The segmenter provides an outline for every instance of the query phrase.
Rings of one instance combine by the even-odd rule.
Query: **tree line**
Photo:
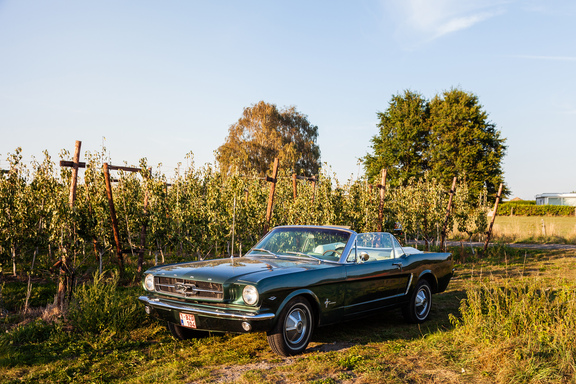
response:
[[[510,193],[504,181],[502,162],[507,150],[505,140],[480,103],[477,95],[454,87],[428,100],[419,93],[408,90],[393,96],[384,112],[378,112],[377,134],[371,139],[371,152],[364,155],[361,159],[370,182],[375,182],[382,169],[387,169],[393,186],[406,185],[411,178],[421,179],[426,173],[437,180],[446,188],[450,186],[454,175],[467,180],[472,199],[486,188],[489,201],[494,201],[499,185],[503,183],[503,197]],[[231,125],[225,143],[216,150],[216,160],[223,173],[254,171],[261,175],[271,171],[273,158],[279,158],[282,167],[300,175],[315,176],[321,167],[321,153],[317,144],[318,127],[310,123],[307,116],[297,111],[295,107],[279,108],[275,105],[261,101],[244,110],[238,121]]]

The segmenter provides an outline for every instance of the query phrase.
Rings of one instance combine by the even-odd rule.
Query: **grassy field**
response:
[[[576,217],[557,217],[547,216],[543,217],[533,216],[497,216],[495,221],[493,230],[494,238],[506,242],[534,242],[557,243],[576,243]]]
[[[497,216],[494,224],[492,240],[497,242],[506,243],[528,243],[551,244],[576,244],[576,217],[534,216]],[[454,228],[449,238],[457,240],[463,239],[468,240],[467,235],[459,232]],[[479,239],[476,235],[473,240],[484,241],[484,235],[481,235]]]
[[[398,310],[357,321],[318,329],[305,354],[291,358],[280,358],[270,351],[264,334],[218,335],[191,341],[174,341],[162,325],[142,317],[134,318],[131,326],[79,328],[71,320],[51,323],[17,315],[3,316],[1,320],[0,351],[0,382],[5,383],[110,383],[217,383],[375,383],[542,383],[575,382],[576,326],[576,253],[567,251],[529,252],[498,246],[484,259],[467,258],[466,263],[457,266],[457,274],[446,292],[435,296],[431,320],[419,326],[405,324]],[[118,287],[116,291],[105,293],[125,304],[122,297],[137,297],[140,287]],[[7,282],[3,292],[18,291],[17,282]]]

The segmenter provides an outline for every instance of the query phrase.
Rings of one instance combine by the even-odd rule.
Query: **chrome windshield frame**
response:
[[[333,226],[325,225],[327,226],[313,225],[288,225],[284,226],[279,226],[274,228],[269,232],[256,244],[247,252],[243,255],[247,257],[255,256],[257,255],[249,255],[256,248],[269,236],[275,231],[289,228],[294,229],[304,229],[327,230],[332,230],[346,233],[350,235],[346,244],[338,261],[322,260],[322,262],[334,264],[339,264],[346,263],[346,256],[352,248],[353,242],[355,241],[357,234],[356,232],[350,229],[343,227]],[[302,257],[298,257],[301,259],[307,259]],[[295,255],[291,255],[290,257],[295,257]],[[310,261],[316,261],[311,258]],[[278,255],[279,257],[282,255]]]
[[[370,233],[374,233],[385,234],[391,238],[391,245],[395,259],[396,257],[396,245],[393,240],[394,235],[389,232],[368,232],[358,233],[350,229],[342,227],[334,226],[299,225],[289,225],[285,226],[279,226],[274,228],[265,236],[252,248],[243,256],[257,256],[255,255],[249,255],[252,250],[256,250],[257,246],[262,242],[276,230],[280,230],[288,228],[313,229],[330,229],[348,233],[350,236],[342,252],[338,261],[323,260],[322,262],[342,264],[353,264],[357,262],[358,255],[355,255],[354,260],[347,261],[352,251],[355,252],[357,247],[356,246],[358,236]],[[402,253],[404,253],[401,247]],[[306,258],[302,257],[300,258],[304,259]]]

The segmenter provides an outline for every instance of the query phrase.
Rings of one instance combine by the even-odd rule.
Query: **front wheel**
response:
[[[411,296],[407,305],[402,308],[404,317],[409,323],[421,323],[427,320],[428,316],[429,316],[432,303],[432,292],[429,283],[425,280],[420,280],[417,284],[415,289]]]
[[[306,348],[309,342],[314,328],[313,315],[309,302],[304,297],[296,297],[291,300],[282,311],[273,330],[267,333],[267,340],[273,352],[285,357],[295,355],[303,352]]]

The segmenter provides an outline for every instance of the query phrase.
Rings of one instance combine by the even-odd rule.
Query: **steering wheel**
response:
[[[342,252],[337,250],[326,250],[323,254],[322,256],[325,256],[327,253],[332,252],[336,254],[338,254],[338,256],[341,256],[342,254]]]

